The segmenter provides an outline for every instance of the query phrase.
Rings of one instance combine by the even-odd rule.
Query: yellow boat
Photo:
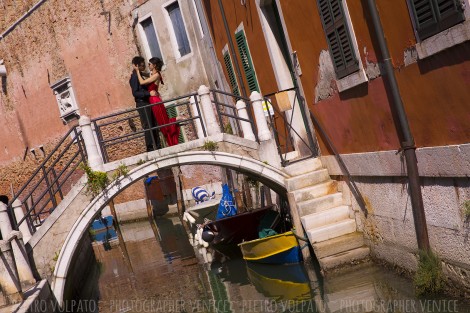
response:
[[[311,299],[311,292],[309,282],[307,278],[303,277],[303,272],[299,265],[294,264],[290,265],[280,265],[275,268],[263,268],[253,267],[254,265],[258,266],[273,267],[273,265],[252,264],[247,267],[248,277],[257,290],[266,296],[278,300],[288,300],[301,301]],[[282,277],[279,273],[284,273],[286,277]]]
[[[300,262],[300,250],[297,239],[292,231],[290,231],[285,233],[240,243],[239,246],[245,260],[253,262],[276,264],[296,263]]]

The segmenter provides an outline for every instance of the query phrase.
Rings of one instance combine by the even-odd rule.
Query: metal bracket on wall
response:
[[[99,14],[101,15],[105,15],[107,16],[108,26],[108,34],[111,35],[112,35],[111,30],[111,12],[109,11],[104,11]]]

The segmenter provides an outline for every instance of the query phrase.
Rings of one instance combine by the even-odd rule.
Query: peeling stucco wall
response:
[[[0,193],[10,193],[10,182],[15,190],[26,180],[42,159],[30,159],[29,149],[43,145],[47,153],[73,124],[65,125],[61,121],[58,106],[50,85],[66,76],[71,78],[80,112],[92,118],[135,107],[128,82],[132,69],[130,60],[142,50],[142,40],[134,26],[134,14],[136,10],[141,14],[153,12],[166,66],[163,72],[165,83],[160,89],[163,100],[196,91],[201,84],[208,84],[195,36],[196,31],[191,17],[190,2],[179,1],[192,49],[191,55],[183,60],[176,60],[168,34],[170,25],[163,15],[163,5],[170,2],[161,0],[139,1],[84,0],[72,1],[46,0],[0,41],[0,59],[4,60],[7,73],[5,90],[0,91]],[[0,32],[2,33],[38,1],[24,1],[6,0],[0,3]],[[118,126],[109,133],[120,133]],[[189,139],[195,137],[190,132],[185,135]]]

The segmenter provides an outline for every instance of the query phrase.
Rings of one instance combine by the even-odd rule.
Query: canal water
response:
[[[92,243],[97,262],[89,284],[99,299],[99,312],[232,312],[329,312],[470,312],[470,305],[462,300],[444,298],[416,299],[411,281],[374,264],[363,264],[323,279],[312,264],[292,265],[272,265],[248,264],[239,255],[228,257],[209,251],[211,263],[205,262],[209,256],[202,254],[190,244],[188,234],[178,216],[168,217],[157,217],[154,222],[144,221],[121,224],[117,230],[100,237],[103,241]]]

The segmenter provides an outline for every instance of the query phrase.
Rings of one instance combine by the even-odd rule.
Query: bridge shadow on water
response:
[[[108,239],[108,243],[94,242],[92,246],[96,261],[90,270],[86,285],[80,293],[79,299],[96,299],[98,304],[96,312],[251,312],[435,312],[470,312],[470,306],[452,299],[416,299],[411,281],[371,263],[364,263],[319,279],[313,264],[283,265],[268,265],[247,263],[239,256],[228,257],[211,251],[214,257],[212,263],[204,263],[204,257],[191,245],[186,229],[178,216],[167,215],[153,219],[121,224],[117,228],[117,236]]]

